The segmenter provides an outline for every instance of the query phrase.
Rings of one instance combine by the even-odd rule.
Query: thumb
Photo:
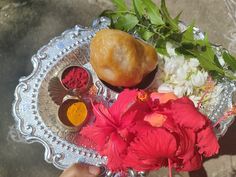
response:
[[[88,170],[91,175],[95,175],[96,176],[100,174],[100,168],[96,166],[88,166]]]
[[[95,166],[91,166],[82,164],[74,164],[63,172],[60,177],[94,177],[99,175],[100,173],[100,168]]]

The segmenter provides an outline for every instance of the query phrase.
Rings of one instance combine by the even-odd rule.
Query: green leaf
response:
[[[214,58],[214,62],[219,68],[223,69],[223,68],[220,63],[218,58],[215,54]]]
[[[102,11],[102,13],[98,16],[100,17],[105,16],[110,18],[111,14],[114,13],[112,10],[106,10]]]
[[[230,79],[235,80],[236,78],[232,73],[236,71],[236,59],[231,55],[228,52],[222,53],[223,58],[225,62],[229,67],[226,69],[221,66],[213,48],[206,34],[204,39],[200,40],[194,38],[194,24],[190,25],[182,34],[178,26],[181,13],[180,13],[174,18],[171,17],[166,6],[165,0],[161,0],[161,6],[159,7],[151,0],[132,0],[133,4],[131,8],[126,5],[125,0],[111,0],[118,9],[115,11],[107,11],[103,14],[111,19],[111,27],[125,31],[131,33],[136,32],[144,40],[154,45],[158,53],[165,55],[168,55],[166,48],[166,41],[169,41],[175,45],[177,53],[185,55],[186,59],[190,57],[194,57],[198,58],[201,67],[203,68],[216,78],[228,77]]]
[[[117,9],[115,10],[120,11],[127,11],[128,9],[128,8],[124,0],[112,0],[113,4],[115,5]]]
[[[166,48],[158,48],[157,47],[156,52],[163,55],[168,56],[168,52],[167,52]]]
[[[174,19],[175,23],[178,24],[179,23],[179,19],[183,11],[181,11]]]
[[[203,40],[195,40],[195,41],[197,48],[196,52],[200,53],[206,60],[212,63],[215,63],[215,53],[212,47],[212,46],[209,41],[208,38],[207,34],[206,33]]]
[[[187,49],[182,46],[178,47],[175,49],[175,51],[176,53],[180,55],[182,54],[189,57],[195,57],[195,55],[193,55],[193,53],[188,50],[185,50]]]
[[[110,18],[111,22],[111,23],[110,27],[113,28],[114,28],[118,18],[120,17],[120,14],[114,13],[114,12],[110,10],[107,10],[103,11],[100,15],[100,17],[105,17],[103,16]]]
[[[225,76],[231,80],[232,80],[236,81],[236,76],[234,75],[233,74],[231,71],[227,70],[225,70]]]
[[[194,35],[194,29],[193,31],[194,24],[190,25],[183,33],[182,38],[182,43],[194,43],[195,42]]]
[[[198,59],[200,63],[201,67],[209,71],[216,71],[222,75],[224,75],[224,71],[223,69],[219,67],[215,64],[212,62],[211,62],[205,58],[205,55],[200,53],[197,53],[196,56]]]
[[[227,64],[233,72],[236,72],[236,59],[231,55],[227,52],[226,51],[222,53],[224,54],[222,55],[225,62],[226,64],[227,62]]]
[[[133,6],[135,13],[139,20],[141,20],[142,16],[143,16],[145,11],[144,6],[142,0],[133,0]]]
[[[177,22],[173,19],[171,17],[166,6],[165,0],[161,0],[161,10],[162,16],[166,23],[167,23],[174,29],[172,30],[179,31],[178,22]]]
[[[186,49],[193,50],[197,47],[192,43],[188,42],[190,43],[184,42],[186,43],[182,43],[182,47]]]
[[[207,34],[204,34],[204,39],[196,40],[195,39],[196,44],[202,46],[206,46],[211,47],[211,45],[209,41],[208,36]]]
[[[198,53],[202,53],[202,54],[205,58],[207,60],[210,62],[214,63],[215,57],[215,53],[212,47],[213,46],[210,46],[206,45],[205,51],[200,52]]]
[[[168,53],[166,49],[166,45],[167,41],[162,39],[158,39],[156,42],[155,49],[156,47],[157,52],[163,55],[169,56],[168,55]]]
[[[176,44],[177,46],[181,46],[181,43],[183,35],[182,33],[171,33],[167,39],[169,41]]]
[[[115,28],[122,30],[128,31],[134,28],[138,23],[139,22],[136,16],[130,14],[126,14],[124,15],[119,17],[116,24],[115,23]]]
[[[145,7],[146,11],[147,14],[152,24],[154,24],[158,26],[158,25],[162,25],[164,24],[164,20],[163,22],[161,15],[159,11],[159,9],[155,3],[153,2],[151,1],[153,0],[142,0],[143,3]]]
[[[155,33],[148,31],[144,31],[143,35],[142,36],[143,39],[147,41],[152,37]]]
[[[143,40],[148,41],[155,33],[152,32],[148,30],[141,28],[138,32],[139,35]]]
[[[116,21],[116,19],[121,15],[116,13],[115,13],[111,10],[105,10],[98,16],[102,17],[105,16],[111,19],[112,20]]]
[[[196,46],[192,45],[190,48],[186,48],[188,47],[182,45],[182,46],[176,49],[176,51],[181,53],[185,55],[196,57],[199,61],[202,68],[206,69],[208,71],[215,71],[221,75],[223,75],[225,74],[224,70],[220,67],[219,68],[218,63],[215,62],[215,55],[213,49],[208,47],[203,51],[199,50]],[[195,46],[194,47],[194,48],[191,47]]]

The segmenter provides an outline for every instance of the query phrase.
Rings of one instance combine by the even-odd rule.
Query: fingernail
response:
[[[100,174],[100,168],[95,166],[89,166],[88,170],[89,168],[89,173],[96,176]]]

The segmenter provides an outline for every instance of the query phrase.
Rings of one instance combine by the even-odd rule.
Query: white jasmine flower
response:
[[[173,44],[169,42],[167,42],[166,45],[167,53],[171,56],[176,56],[177,55],[175,51],[175,48]]]
[[[174,89],[174,93],[177,97],[181,97],[184,96],[185,90],[185,88],[180,86],[176,86]]]
[[[173,74],[175,71],[177,69],[183,65],[185,61],[184,56],[182,55],[178,56],[174,56],[170,57],[165,56],[164,59],[165,60],[164,69],[165,73],[169,75],[169,74]]]
[[[185,62],[185,60],[184,55],[177,55],[179,56],[174,56],[173,59],[176,64],[178,67],[182,66]]]
[[[193,102],[196,104],[198,103],[199,97],[201,94],[198,87],[199,87],[203,86],[206,82],[209,74],[202,69],[200,71],[200,64],[198,59],[196,58],[185,59],[184,55],[178,55],[175,51],[175,46],[169,42],[167,42],[166,47],[167,51],[169,55],[167,56],[161,56],[160,60],[162,64],[158,66],[160,67],[158,76],[159,80],[158,79],[157,85],[159,85],[158,92],[164,93],[173,92],[179,97],[181,97],[185,95],[188,96],[192,97]]]
[[[189,63],[189,67],[192,69],[196,69],[200,64],[198,60],[199,59],[194,58],[190,58]]]
[[[185,81],[188,75],[189,69],[187,65],[185,63],[183,66],[178,68],[176,71],[176,82],[180,82]]]
[[[186,92],[187,95],[191,95],[193,92],[193,85],[191,81],[187,81],[185,84],[185,88]]]
[[[160,85],[158,89],[158,92],[161,93],[166,93],[173,92],[173,87],[170,85],[166,83],[164,83]]]
[[[164,72],[169,75],[172,74],[173,74],[177,67],[173,60],[169,58],[169,59],[166,60],[164,67]]]
[[[206,72],[197,71],[197,73],[193,74],[191,77],[191,79],[193,86],[200,87],[204,85],[207,79],[208,75],[208,73]]]
[[[196,107],[197,107],[199,102],[201,98],[200,96],[190,95],[189,97],[193,102],[195,106]]]

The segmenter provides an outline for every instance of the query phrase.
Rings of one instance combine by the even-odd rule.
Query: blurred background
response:
[[[44,149],[42,145],[38,144],[30,144],[18,143],[12,140],[9,134],[11,127],[15,122],[11,114],[11,107],[14,97],[14,90],[20,77],[28,75],[32,72],[32,65],[30,59],[33,54],[35,54],[40,47],[48,43],[50,39],[59,35],[64,31],[73,27],[77,24],[85,26],[89,26],[92,22],[103,10],[113,8],[110,0],[19,0],[0,0],[0,177],[58,177],[61,172],[52,165],[44,162]],[[166,0],[168,6],[172,15],[175,15],[183,9],[183,12],[181,20],[187,23],[195,22],[196,26],[203,31],[207,32],[212,43],[221,44],[235,55],[236,53],[236,0]],[[189,173],[175,173],[174,177],[231,177],[236,176],[236,124],[233,124],[225,136],[220,140],[221,148],[220,154],[211,160],[206,160],[202,169],[196,172]],[[167,177],[167,172],[165,168],[159,171],[151,173],[150,176],[155,177]]]

